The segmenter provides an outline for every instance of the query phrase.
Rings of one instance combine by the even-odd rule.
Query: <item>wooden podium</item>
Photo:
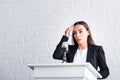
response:
[[[57,64],[59,63],[53,64],[53,63],[51,64],[28,64],[28,68],[29,66],[33,71],[33,76],[35,79],[44,80],[97,80],[97,78],[101,78],[101,76],[94,68],[90,63],[84,63],[80,64],[70,63],[61,63]]]

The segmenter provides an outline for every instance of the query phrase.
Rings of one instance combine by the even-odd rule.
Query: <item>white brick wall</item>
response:
[[[119,50],[120,40],[120,26],[119,28],[120,22],[120,4],[119,6],[120,1],[118,0],[0,0],[0,56],[0,80],[36,80],[32,78],[32,70],[29,69],[26,65],[26,64],[31,63],[51,63],[58,62],[60,61],[53,60],[52,57],[53,52],[57,44],[61,38],[66,28],[71,25],[75,22],[79,20],[83,20],[87,22],[90,26],[93,36],[94,39],[97,45],[98,44],[103,45],[104,49],[106,53],[107,62],[109,66],[111,75],[105,80],[119,80],[120,78],[119,74],[120,72],[120,53],[119,55],[120,49]]]

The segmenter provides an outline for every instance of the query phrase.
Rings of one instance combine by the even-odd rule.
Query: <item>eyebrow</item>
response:
[[[82,28],[77,31],[82,30],[83,30],[83,28]]]
[[[79,29],[77,31],[83,30],[83,28]],[[76,32],[75,30],[74,32]]]

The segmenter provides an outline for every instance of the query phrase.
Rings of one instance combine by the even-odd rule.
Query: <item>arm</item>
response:
[[[100,46],[98,50],[97,49],[98,57],[98,65],[100,69],[99,73],[102,75],[102,79],[105,79],[109,74],[109,69],[106,63],[106,60],[104,51],[102,47]]]
[[[73,26],[69,27],[65,30],[65,35],[64,35],[59,43],[56,48],[53,55],[53,58],[56,59],[62,60],[63,56],[63,53],[61,53],[61,47],[63,42],[68,41],[70,35],[70,31],[73,30]]]
[[[53,58],[56,59],[62,60],[63,57],[63,53],[62,55],[61,50],[62,42],[67,41],[68,41],[68,37],[64,35],[59,43],[56,48],[53,55]]]

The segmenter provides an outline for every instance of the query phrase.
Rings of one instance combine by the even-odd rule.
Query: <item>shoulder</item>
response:
[[[100,45],[92,45],[91,48],[91,50],[96,52],[97,53],[101,55],[104,55],[105,53],[103,47]]]
[[[100,45],[90,45],[89,48],[96,50],[102,49],[102,46]]]

